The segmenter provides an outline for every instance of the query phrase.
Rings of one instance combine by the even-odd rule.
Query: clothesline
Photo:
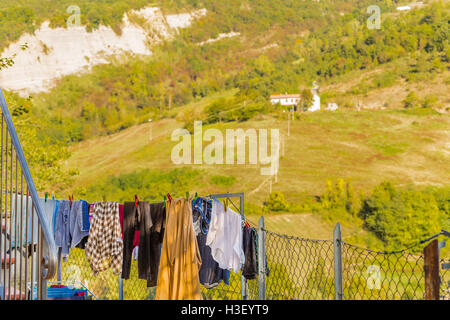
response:
[[[164,200],[158,200],[148,201],[144,201],[150,204],[157,203],[165,202],[166,200],[162,199]],[[227,198],[238,212],[241,214],[243,214],[239,211],[241,211],[234,203],[230,198]],[[210,194],[202,197],[207,198],[213,199],[216,198],[214,194]],[[120,203],[125,202],[127,201],[116,201],[112,200],[111,202],[115,202]],[[67,200],[65,199],[53,199],[58,201]],[[106,202],[106,200],[102,200],[105,202]],[[197,197],[201,197],[203,196],[199,196]],[[89,203],[92,205],[93,201],[92,203]],[[95,200],[94,202],[96,202]],[[130,202],[132,202],[131,200]],[[73,198],[72,199],[73,201]]]
[[[129,279],[132,255],[138,262],[138,278],[147,280],[147,287],[158,286],[157,291],[164,296],[172,298],[169,288],[180,285],[193,294],[188,297],[199,297],[199,283],[209,289],[223,282],[229,285],[230,271],[237,273],[239,269],[243,270],[241,275],[242,279],[253,279],[255,273],[256,232],[244,217],[244,193],[211,194],[204,196],[190,196],[187,192],[185,197],[173,197],[167,194],[168,201],[140,201],[136,195],[134,201],[105,201],[93,201],[94,207],[89,208],[89,203],[84,200],[75,201],[73,195],[67,200],[50,199],[61,203],[54,205],[54,221],[58,218],[59,228],[55,236],[59,235],[58,270],[58,280],[61,280],[62,255],[69,256],[69,251],[75,247],[84,249],[92,270],[95,275],[109,268],[116,274],[120,274],[119,279]],[[170,261],[169,256],[173,250],[181,250],[179,254],[189,254],[188,261],[195,261],[189,267],[189,276],[181,275],[173,284],[165,266]],[[187,225],[189,215],[193,228],[182,228],[185,237],[177,237],[177,244],[162,241],[166,234],[175,234],[177,225]],[[240,210],[232,198],[234,197],[240,197]],[[84,220],[91,220],[88,227],[84,230]],[[192,215],[190,214],[187,205],[192,206]],[[160,281],[159,271],[162,271],[161,283],[157,286]],[[110,218],[118,214],[121,219]],[[175,205],[178,201],[182,201],[182,206]],[[107,265],[103,266],[103,261],[108,261]],[[179,248],[192,248],[187,251]],[[79,237],[79,233],[87,231],[89,234],[82,233]],[[195,287],[187,286],[196,283]],[[61,248],[67,249],[65,254]]]

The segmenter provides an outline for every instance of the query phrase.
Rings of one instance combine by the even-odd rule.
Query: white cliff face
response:
[[[91,32],[87,32],[84,27],[57,28],[51,29],[48,22],[44,23],[33,35],[25,34],[16,42],[12,44],[2,52],[1,57],[10,57],[16,54],[15,63],[12,67],[0,71],[0,88],[16,91],[23,95],[45,91],[54,86],[56,80],[64,76],[88,70],[95,65],[107,63],[107,57],[124,53],[135,55],[151,55],[150,45],[154,45],[164,39],[171,38],[179,28],[186,28],[196,19],[206,14],[206,8],[194,12],[182,14],[164,16],[159,8],[149,7],[131,13],[146,19],[146,24],[142,26],[131,23],[127,14],[124,15],[122,26],[122,35],[118,35],[109,27],[102,26]],[[21,50],[20,46],[27,43],[28,47],[25,51]]]

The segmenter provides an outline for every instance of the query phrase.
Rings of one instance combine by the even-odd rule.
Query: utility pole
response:
[[[290,116],[288,112],[288,138],[290,135]]]
[[[150,125],[150,137],[149,135],[150,141],[152,141],[152,122],[151,124],[152,120],[153,119],[149,119],[148,121]]]

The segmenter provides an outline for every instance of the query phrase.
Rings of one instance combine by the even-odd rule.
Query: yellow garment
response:
[[[156,300],[201,300],[199,276],[199,270],[201,266],[201,258],[193,225],[192,210],[191,201],[184,198],[177,198],[167,203],[166,208],[166,228],[164,235],[157,281]]]

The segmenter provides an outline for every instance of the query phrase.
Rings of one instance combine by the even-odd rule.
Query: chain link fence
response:
[[[119,287],[118,276],[113,273],[111,269],[99,273],[96,277],[93,273],[85,254],[85,250],[77,248],[74,248],[69,255],[67,261],[62,260],[61,276],[61,280],[70,281],[78,281],[83,283],[98,299],[105,300],[117,300],[119,297]],[[57,281],[57,274],[51,281]]]
[[[349,300],[417,300],[424,299],[425,286],[424,273],[424,258],[422,253],[413,250],[414,248],[396,252],[378,252],[358,247],[344,242],[342,248],[343,282],[343,289],[344,299]]]
[[[87,260],[84,250],[76,248],[71,251],[67,261],[62,261],[61,276],[61,280],[82,282],[98,299],[105,300],[115,300],[119,299],[119,276],[114,274],[110,269],[100,273],[95,277]],[[156,293],[156,287],[147,288],[147,281],[138,278],[138,270],[137,261],[132,260],[129,280],[123,280],[123,296],[125,300],[154,300]],[[241,300],[241,275],[231,272],[229,281],[229,285],[222,283],[211,289],[207,289],[201,286],[201,293],[204,300]],[[258,295],[258,280],[248,280],[249,294],[249,298],[253,299],[257,299]],[[56,276],[49,281],[58,281]]]
[[[266,278],[266,298],[269,300],[323,300],[334,299],[333,256],[333,241],[326,241],[305,239],[289,236],[279,234],[265,230],[267,265],[268,263],[269,274]]]
[[[450,269],[444,267],[445,263],[448,267],[450,264],[450,259],[444,260],[446,259],[441,259],[440,264],[441,268],[440,269],[440,276],[441,284],[440,288],[441,288],[440,292],[441,296],[440,298],[443,300],[450,300]]]
[[[329,240],[313,240],[284,235],[265,230],[266,274],[265,280],[266,300],[331,300],[335,298],[334,242]],[[342,284],[343,298],[347,300],[423,300],[425,291],[423,244],[400,251],[392,252],[379,252],[365,249],[342,241]],[[119,276],[114,274],[109,270],[94,276],[83,250],[77,248],[71,251],[67,261],[62,263],[61,280],[80,281],[86,285],[98,299],[119,300]],[[123,280],[123,299],[128,300],[151,300],[155,298],[156,287],[147,288],[147,281],[138,279],[137,261],[133,260],[129,280]],[[231,272],[228,286],[223,282],[211,289],[201,287],[202,299],[207,300],[241,300],[241,275]],[[441,267],[450,261],[442,259],[440,264],[441,292],[441,299],[450,300],[450,271]],[[256,300],[259,296],[259,277],[246,282],[247,299]]]

